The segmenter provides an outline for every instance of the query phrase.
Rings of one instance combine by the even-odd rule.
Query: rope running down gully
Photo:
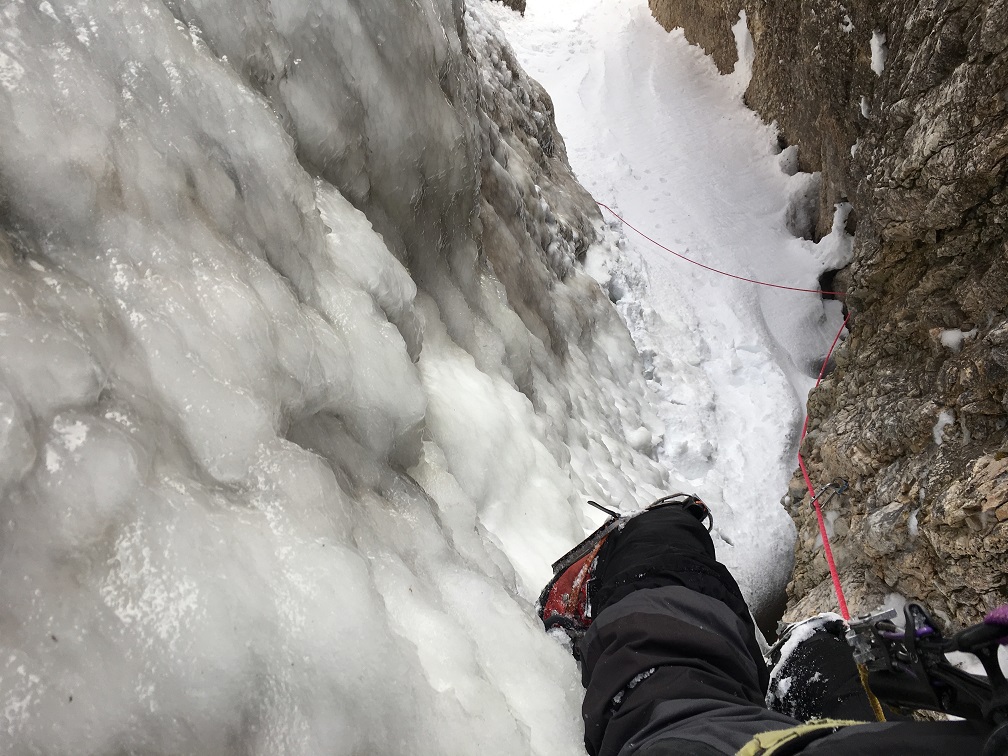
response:
[[[816,511],[817,520],[826,558],[841,614],[845,621],[850,621],[850,615],[832,551],[822,511],[799,447],[807,435],[809,417],[806,413],[799,444],[798,462],[812,502]],[[777,289],[843,298],[845,293],[788,286],[745,277],[706,265],[681,254],[654,239],[625,220],[607,205],[598,202],[599,207],[607,211],[623,224],[651,243],[680,259],[704,269],[736,280]],[[867,669],[859,663],[858,669],[862,684],[875,715],[880,722],[886,721],[881,705],[869,686]],[[828,351],[815,385],[816,389],[823,379],[828,362],[850,319],[849,312],[834,339]]]

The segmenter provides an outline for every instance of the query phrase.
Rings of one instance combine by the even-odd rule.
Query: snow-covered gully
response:
[[[817,244],[801,237],[816,177],[797,172],[794,149],[779,149],[776,132],[745,107],[741,97],[748,82],[751,41],[743,18],[734,27],[742,61],[731,76],[721,76],[702,50],[687,43],[681,32],[667,33],[651,17],[646,0],[557,0],[547,3],[529,2],[524,17],[498,4],[490,6],[526,69],[550,91],[574,172],[599,202],[609,204],[630,222],[666,245],[706,264],[757,279],[815,290],[820,273],[846,263],[852,240],[840,227]],[[770,603],[787,583],[794,528],[779,503],[793,469],[805,399],[842,317],[840,305],[813,295],[763,288],[725,278],[683,263],[605,217],[611,244],[592,252],[587,265],[609,293],[649,362],[649,377],[661,400],[659,411],[666,427],[660,458],[682,488],[700,493],[718,512],[717,547],[755,607]]]

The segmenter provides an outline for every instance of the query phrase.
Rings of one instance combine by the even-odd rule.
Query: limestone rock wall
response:
[[[689,41],[702,47],[713,59],[721,73],[730,73],[737,59],[736,44],[730,28],[739,19],[739,12],[744,6],[743,0],[666,0],[649,0],[649,5],[655,18],[667,29],[682,28]]]
[[[736,7],[745,10],[757,53],[746,101],[767,120],[777,120],[783,141],[798,145],[802,169],[822,172],[817,234],[826,233],[834,202],[850,201],[854,208],[848,228],[856,234],[854,261],[837,279],[849,288],[850,330],[828,378],[809,399],[810,431],[803,450],[817,485],[842,477],[851,487],[826,507],[836,554],[852,611],[868,610],[892,593],[922,599],[941,616],[960,622],[974,621],[990,606],[1008,599],[1006,538],[1008,515],[1008,78],[1008,2],[1000,0],[925,3],[806,0],[724,2],[723,12],[699,11],[690,0],[650,0],[659,21],[686,26],[687,36],[708,48],[723,72],[734,65],[732,32]],[[794,580],[789,589],[789,616],[832,607],[834,601],[816,524],[797,474],[785,499],[800,529]]]

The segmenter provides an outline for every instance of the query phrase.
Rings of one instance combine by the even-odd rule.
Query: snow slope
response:
[[[700,262],[741,276],[815,290],[819,273],[845,264],[852,240],[840,228],[817,244],[795,235],[808,232],[817,176],[797,173],[793,148],[780,152],[774,128],[764,124],[740,101],[749,77],[744,63],[724,78],[700,49],[689,45],[680,31],[668,35],[651,17],[646,0],[555,0],[529,4],[524,18],[495,3],[494,12],[527,70],[551,92],[574,171],[591,193],[649,236]],[[763,607],[785,588],[792,558],[794,526],[778,502],[793,471],[804,401],[842,319],[838,302],[823,303],[818,296],[753,286],[692,267],[613,222],[614,243],[590,257],[589,265],[617,304],[648,363],[649,378],[659,397],[665,437],[658,457],[685,486],[703,496],[716,511],[719,557],[733,570],[752,606]],[[752,61],[751,42],[743,20],[734,27],[744,61]],[[841,225],[847,209],[837,209]]]

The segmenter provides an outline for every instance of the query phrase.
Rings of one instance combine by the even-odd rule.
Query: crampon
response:
[[[537,603],[537,611],[547,631],[562,630],[575,642],[586,632],[592,621],[590,594],[590,584],[597,557],[608,537],[620,529],[632,518],[646,511],[665,506],[681,506],[700,522],[706,521],[708,531],[713,527],[713,516],[704,502],[695,496],[679,493],[660,498],[643,510],[629,515],[620,514],[593,502],[588,503],[606,513],[610,516],[606,522],[552,565],[554,576],[543,590]]]

